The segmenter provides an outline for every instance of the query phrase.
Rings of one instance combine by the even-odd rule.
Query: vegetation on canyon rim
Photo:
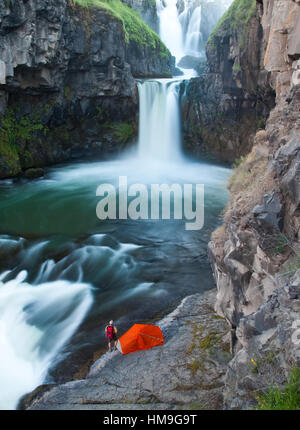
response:
[[[126,43],[133,41],[141,45],[147,46],[158,51],[160,56],[169,56],[169,52],[156,33],[145,24],[138,12],[124,4],[119,0],[72,0],[74,4],[76,4],[85,8],[100,8],[105,10],[113,17],[122,22]]]
[[[234,30],[238,27],[245,27],[256,11],[256,0],[234,0],[234,1],[229,8],[225,13],[216,26],[212,32],[208,40],[208,44],[213,47],[214,45],[214,40],[215,36],[220,35],[225,31],[229,30]]]

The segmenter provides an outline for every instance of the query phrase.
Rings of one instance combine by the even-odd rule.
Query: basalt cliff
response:
[[[118,151],[136,135],[138,103],[135,78],[171,76],[174,60],[155,32],[143,22],[139,14],[129,7],[132,1],[114,3],[112,7],[105,7],[107,3],[85,8],[80,0],[12,0],[0,2],[0,112],[1,116],[0,143],[0,178],[15,176],[29,169],[28,175],[39,173],[31,169],[82,156]],[[142,1],[139,8],[146,13],[145,5]]]
[[[219,103],[219,113],[224,116],[224,133],[232,133],[232,124],[239,124],[240,130],[234,132],[234,139],[226,140],[225,145],[237,155],[246,154],[239,159],[229,183],[230,199],[224,213],[224,223],[213,234],[208,248],[218,290],[216,306],[217,312],[226,318],[231,327],[231,344],[234,357],[229,365],[225,380],[225,408],[249,408],[254,407],[256,395],[271,386],[281,386],[291,368],[300,365],[300,354],[298,336],[300,302],[299,227],[300,182],[299,178],[300,144],[300,2],[292,0],[260,0],[255,3],[255,11],[244,28],[244,34],[237,38],[238,27],[228,34],[226,21],[214,34],[208,46],[208,55],[211,60],[212,48],[216,54],[218,68],[211,85]],[[260,111],[266,120],[265,125],[256,130],[253,118]],[[248,35],[242,47],[238,42],[243,35]],[[249,92],[250,88],[259,93],[258,98]],[[253,70],[250,66],[254,60],[257,64]],[[194,110],[202,107],[201,100]],[[229,90],[234,83],[234,91]],[[269,111],[269,117],[264,116]]]

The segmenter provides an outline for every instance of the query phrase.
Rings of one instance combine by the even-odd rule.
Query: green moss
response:
[[[128,142],[130,139],[134,137],[135,133],[133,125],[129,123],[125,122],[119,122],[121,123],[111,124],[106,124],[105,127],[109,129],[116,138],[120,144],[124,144]]]
[[[211,46],[215,46],[215,42],[214,40],[215,36],[220,35],[228,30],[233,31],[240,27],[244,28],[249,21],[254,15],[256,11],[256,0],[234,0],[234,1],[229,8],[221,18],[214,29],[209,38],[207,43]],[[241,34],[241,43],[243,44],[245,39],[243,34]]]
[[[103,108],[102,108],[98,106],[96,108],[97,112],[94,116],[93,118],[96,119],[100,119],[104,117],[104,112]]]
[[[213,314],[212,317],[212,319],[221,320],[225,320],[225,318],[217,314]]]
[[[233,67],[233,71],[236,72],[236,73],[241,71],[241,67],[239,63],[235,63]]]
[[[265,122],[264,118],[260,118],[258,119],[257,128],[259,130],[261,130],[265,128]]]
[[[20,115],[18,108],[9,107],[6,111],[5,114],[0,116],[0,156],[2,161],[8,170],[8,176],[16,176],[21,170],[21,166],[26,167],[31,163],[31,153],[23,146],[33,142],[37,132],[42,132],[46,134],[48,130],[41,122],[41,116],[44,111],[44,107],[42,112],[33,112],[32,114]]]
[[[8,108],[5,115],[0,116],[0,138],[1,142],[11,146],[15,145],[18,140],[25,142],[30,140],[33,132],[39,130],[43,129],[43,125],[41,124],[40,119],[36,117],[32,117],[28,115],[24,115],[18,118],[17,113],[13,108]]]
[[[2,141],[0,136],[0,157],[1,161],[5,163],[9,170],[9,175],[13,176],[18,174],[21,170],[20,164],[19,161],[19,157],[16,145],[12,145],[8,144],[7,143]]]
[[[139,13],[126,5],[119,0],[73,0],[75,4],[77,4],[85,8],[100,8],[104,10],[112,16],[122,22],[125,36],[126,43],[133,41],[141,45],[148,46],[157,51],[161,57],[169,57],[170,53],[158,36],[142,19]]]
[[[189,367],[192,373],[195,374],[199,369],[203,372],[205,372],[205,365],[203,361],[197,360],[196,359],[189,363]]]
[[[207,350],[212,348],[219,340],[219,338],[215,332],[211,332],[206,335],[206,336],[199,340],[199,347],[204,350]]]
[[[25,115],[19,116],[17,110],[11,107],[7,109],[5,114],[0,116],[0,156],[9,169],[9,174],[13,176],[17,174],[21,171],[20,160],[20,156],[24,156],[24,150],[18,144],[18,142],[25,143],[31,141],[36,131],[46,130],[45,129],[37,115]],[[26,154],[27,159],[29,154]]]
[[[276,255],[285,253],[286,249],[286,247],[291,246],[290,240],[283,234],[280,234],[279,236],[275,238],[275,243],[273,249],[273,251]]]

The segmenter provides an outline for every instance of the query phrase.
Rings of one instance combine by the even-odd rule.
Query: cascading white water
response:
[[[161,38],[171,52],[176,58],[178,64],[180,59],[186,56],[201,57],[205,57],[205,40],[203,40],[202,27],[202,13],[205,7],[204,16],[207,16],[207,10],[209,17],[208,28],[213,29],[219,19],[232,2],[234,0],[156,0],[157,13],[159,20],[159,33]],[[207,25],[206,27],[206,36],[207,34]]]
[[[178,60],[184,55],[183,38],[182,26],[179,20],[178,12],[177,7],[177,0],[156,0],[157,8],[157,12],[159,19],[160,27],[159,31],[160,37],[170,51],[176,58]]]
[[[181,145],[180,109],[178,97],[180,81],[189,76],[195,76],[195,72],[185,70],[182,78],[163,80],[149,80],[138,83],[140,105],[139,120],[139,158],[157,160],[165,162],[178,162],[182,160]],[[157,12],[160,24],[160,36],[170,51],[176,58],[177,62],[188,53],[197,55],[197,51],[199,47],[201,20],[201,6],[193,9],[188,1],[182,14],[178,15],[177,0],[157,0]]]
[[[176,58],[177,62],[186,55],[199,56],[203,54],[200,50],[200,42],[202,38],[201,29],[201,5],[195,7],[195,1],[187,0],[184,1],[184,9],[180,14],[177,5],[177,0],[157,0],[157,11],[159,19],[160,27],[159,33],[161,38],[171,52]]]
[[[24,270],[15,279],[5,282],[5,278],[9,275],[9,271],[0,276],[0,347],[1,355],[0,378],[0,387],[6,387],[1,391],[0,402],[0,409],[15,409],[19,398],[24,394],[31,391],[43,382],[50,367],[60,351],[76,330],[86,314],[92,302],[90,287],[86,284],[75,284],[62,280],[33,286],[25,281],[27,274]]]
[[[139,135],[139,156],[144,159],[158,160],[167,162],[178,161],[180,158],[181,137],[180,122],[180,116],[178,100],[179,82],[171,80],[150,80],[142,82],[138,82],[140,105]]]
[[[184,47],[185,54],[195,56],[199,56],[202,54],[200,48],[200,43],[202,39],[201,28],[201,5],[192,11],[191,16],[187,23],[187,30],[185,34]],[[187,16],[190,14],[188,9]]]

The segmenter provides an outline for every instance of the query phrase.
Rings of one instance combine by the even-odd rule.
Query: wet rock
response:
[[[197,70],[200,66],[203,60],[200,58],[188,55],[186,56],[185,56],[179,61],[178,66],[185,69],[193,69]]]

